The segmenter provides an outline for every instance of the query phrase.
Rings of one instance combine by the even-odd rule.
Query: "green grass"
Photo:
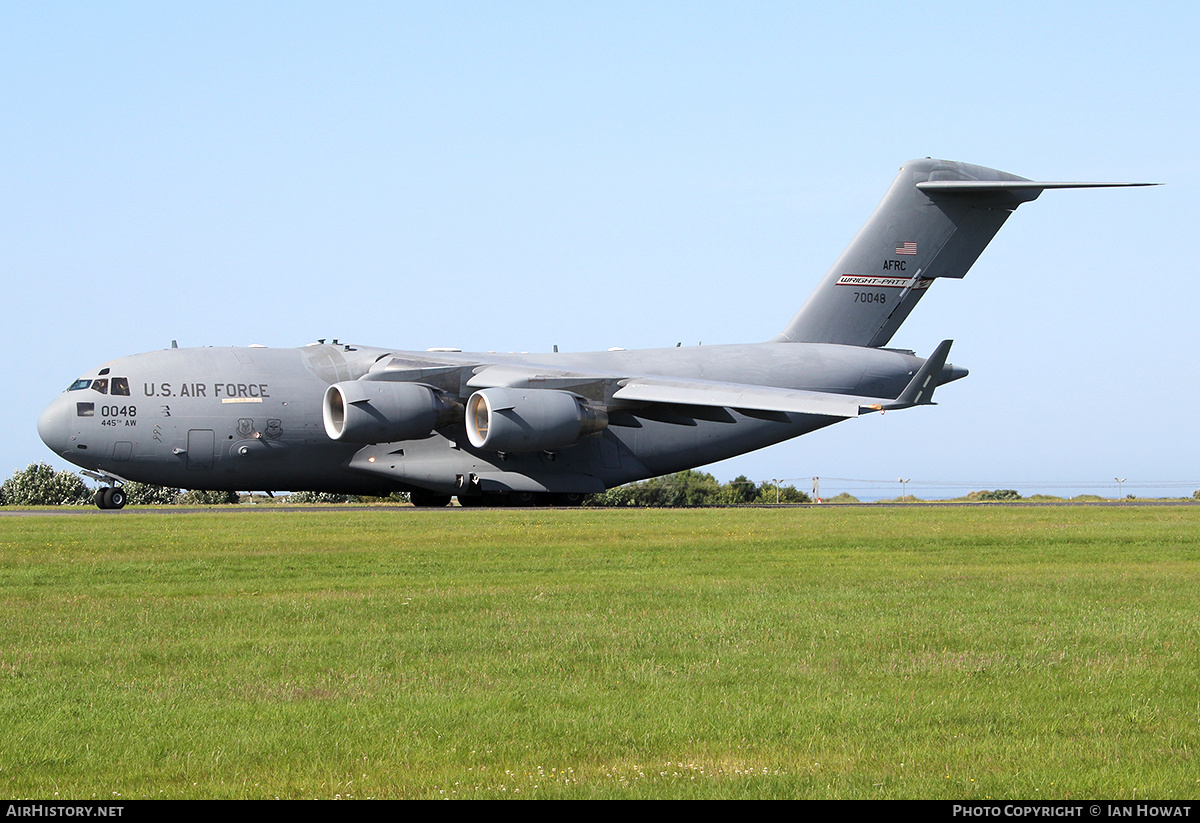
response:
[[[859,508],[662,510],[218,511],[208,514],[122,513],[0,518],[0,791],[5,796],[72,799],[321,797],[600,798],[1195,798],[1200,796],[1200,615],[1200,507]]]

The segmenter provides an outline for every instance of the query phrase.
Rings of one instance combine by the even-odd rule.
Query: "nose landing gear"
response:
[[[122,487],[112,486],[99,489],[94,496],[94,501],[98,508],[103,510],[116,509],[122,509],[126,504],[127,500],[127,496]]]

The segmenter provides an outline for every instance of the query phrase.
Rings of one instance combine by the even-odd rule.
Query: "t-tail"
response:
[[[905,163],[879,206],[776,341],[842,344],[875,347],[885,346],[936,278],[963,278],[1017,205],[1036,199],[1044,189],[1156,185],[1144,183],[1037,182],[981,166],[926,158]]]

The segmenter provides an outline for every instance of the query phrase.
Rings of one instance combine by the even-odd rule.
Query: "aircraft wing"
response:
[[[647,377],[640,377],[622,381],[624,385],[613,393],[613,398],[619,400],[796,413],[849,418],[858,416],[863,406],[888,401],[828,393],[702,380]]]
[[[520,364],[494,364],[477,370],[466,382],[467,386],[473,388],[490,388],[494,387],[517,388],[530,388],[576,390],[583,385],[616,380],[620,375],[605,372],[557,369],[540,366],[532,366]]]
[[[894,401],[819,392],[679,377],[649,376],[626,377],[610,373],[557,370],[506,364],[487,367],[473,376],[466,384],[474,388],[504,387],[548,388],[586,392],[585,385],[608,384],[612,400],[619,401],[735,408],[832,416],[847,418],[859,416],[861,406]]]
[[[892,410],[932,404],[932,395],[949,354],[952,340],[944,340],[913,377],[898,397],[889,399],[702,380],[642,377],[621,381],[623,386],[613,394],[614,399],[795,413],[852,418],[869,412]]]
[[[627,377],[609,373],[559,370],[510,364],[488,366],[478,371],[466,384],[474,388],[503,387],[549,388],[581,392],[592,396],[605,395],[615,401],[702,406],[851,418],[875,411],[885,411],[932,403],[932,396],[953,342],[945,339],[935,350],[897,398],[881,398],[681,377],[647,375]]]

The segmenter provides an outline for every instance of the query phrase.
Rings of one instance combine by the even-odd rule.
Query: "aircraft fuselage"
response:
[[[405,352],[361,346],[320,344],[291,349],[257,347],[168,349],[112,360],[82,377],[43,411],[38,428],[43,440],[60,456],[88,470],[120,479],[191,489],[323,491],[368,494],[414,489],[460,495],[467,491],[589,493],[635,480],[698,466],[795,437],[838,421],[839,417],[613,400],[612,396],[625,376],[652,375],[878,397],[894,397],[924,361],[904,352],[835,345],[766,343],[566,354],[487,354],[452,352]],[[328,387],[388,369],[407,381],[434,386],[462,403],[473,393],[472,378],[491,369],[517,368],[552,377],[524,381],[530,390],[564,387],[607,410],[609,424],[602,432],[561,448],[507,454],[473,447],[460,419],[413,440],[374,444],[336,442],[326,433],[321,405]],[[947,366],[941,382],[961,375]]]

